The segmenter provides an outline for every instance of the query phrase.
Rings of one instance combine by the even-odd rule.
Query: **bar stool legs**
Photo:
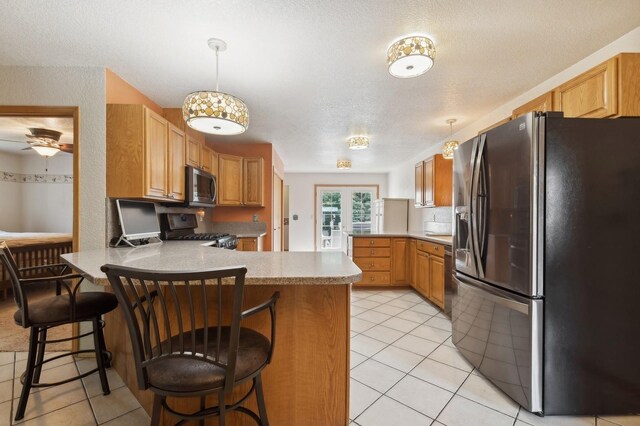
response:
[[[23,385],[19,402],[16,410],[15,421],[21,420],[24,416],[29,395],[32,386],[36,361],[38,346],[38,338],[40,334],[39,328],[31,327],[30,333],[29,346],[26,371],[25,372]]]
[[[269,426],[269,422],[268,420],[266,407],[263,394],[263,387],[262,382],[261,373],[254,378],[255,384],[255,393],[257,401],[258,409],[260,418],[261,426]]]
[[[100,319],[96,317],[92,320],[93,326],[94,347],[95,349],[97,366],[103,392],[104,395],[108,395],[110,391],[106,374],[105,367],[105,357],[106,349],[104,346],[104,340],[105,339],[101,338],[102,334],[102,329]]]

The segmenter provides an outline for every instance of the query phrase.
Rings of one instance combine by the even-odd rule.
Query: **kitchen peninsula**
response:
[[[245,265],[247,269],[245,296],[245,309],[263,302],[277,290],[281,295],[277,307],[277,325],[275,350],[272,362],[264,371],[265,396],[270,422],[275,425],[298,424],[328,425],[347,424],[349,415],[349,318],[351,283],[361,280],[361,270],[342,253],[288,252],[239,252],[208,247],[193,241],[170,241],[165,243],[131,248],[108,248],[71,253],[63,256],[63,260],[93,283],[109,287],[106,277],[99,269],[104,263],[162,271],[197,270]],[[105,337],[108,349],[113,352],[113,366],[145,409],[150,413],[152,404],[152,392],[138,390],[129,338],[121,312],[118,308],[106,317]],[[243,325],[269,335],[269,321],[260,315],[246,319]],[[234,414],[226,424],[243,425],[250,419]],[[186,409],[188,403],[197,408],[198,401],[182,399],[179,408]],[[251,406],[256,403],[251,397],[246,404]],[[165,413],[164,423],[169,424],[170,420]]]

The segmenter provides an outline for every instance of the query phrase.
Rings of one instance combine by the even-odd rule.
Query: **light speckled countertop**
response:
[[[108,285],[106,277],[100,270],[101,266],[106,263],[160,271],[188,271],[239,266],[246,266],[248,270],[245,282],[248,285],[262,284],[267,285],[347,284],[359,281],[362,275],[361,270],[342,252],[245,252],[221,249],[201,245],[200,241],[167,241],[161,244],[155,244],[133,248],[126,247],[97,249],[65,254],[61,256],[63,260],[95,284]]]
[[[247,232],[249,233],[239,233],[234,235],[238,238],[258,238],[266,236],[266,232],[258,233],[253,233]]]
[[[426,241],[452,246],[452,236],[436,235],[426,235],[414,232],[400,232],[390,233],[362,232],[352,231],[347,234],[354,237],[407,237],[414,238]]]

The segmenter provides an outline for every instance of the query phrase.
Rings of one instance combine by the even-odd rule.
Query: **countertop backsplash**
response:
[[[213,222],[209,225],[213,226],[211,232],[227,233],[240,236],[245,235],[260,235],[267,232],[267,222]]]
[[[423,232],[427,233],[445,235],[452,235],[452,207],[436,207],[434,208],[427,208],[423,209]]]

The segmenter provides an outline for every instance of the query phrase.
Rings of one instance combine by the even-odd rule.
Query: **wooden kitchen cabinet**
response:
[[[200,161],[200,144],[198,140],[194,136],[187,135],[186,148],[186,159],[185,164],[195,168],[199,167]]]
[[[263,158],[246,158],[225,154],[218,154],[218,205],[223,206],[243,206],[264,207],[263,192]]]
[[[205,145],[200,145],[200,161],[199,168],[209,173],[212,173],[213,167],[213,150]]]
[[[409,281],[410,285],[415,288],[416,278],[416,239],[409,239],[407,254],[408,252],[407,265],[407,274]]]
[[[168,144],[169,156],[168,161],[169,167],[168,174],[168,192],[171,198],[182,201],[185,201],[185,154],[186,150],[185,139],[185,133],[169,123],[168,128]]]
[[[255,206],[262,207],[264,206],[263,193],[263,158],[243,158],[243,204],[247,206]]]
[[[263,251],[263,237],[243,237],[238,239],[238,245],[236,250],[241,251]]]
[[[423,296],[444,310],[445,286],[445,278],[444,255],[445,247],[442,245],[420,240],[416,241],[415,282],[414,288]]]
[[[553,91],[550,91],[528,102],[520,107],[513,110],[512,117],[510,118],[514,119],[527,114],[531,112],[537,111],[542,112],[553,111],[557,111],[554,108],[553,95]]]
[[[421,161],[415,165],[414,176],[415,184],[415,188],[414,203],[416,207],[423,207],[424,205],[424,161]]]
[[[353,284],[355,287],[364,286],[387,286],[392,285],[392,246],[390,238],[368,237],[353,237],[353,261],[363,272],[363,276],[361,281]]]
[[[219,161],[218,165],[219,169],[218,183],[218,200],[217,204],[220,206],[238,206],[242,205],[242,157],[225,154],[219,154]]]
[[[417,251],[416,256],[416,278],[415,289],[423,296],[428,299],[429,298],[430,288],[429,284],[430,274],[429,268],[430,266],[429,259],[429,255],[425,252]]]
[[[432,207],[451,206],[452,200],[453,162],[444,158],[440,153],[430,158],[423,161],[415,166],[415,203],[416,207]]]
[[[444,258],[431,255],[429,257],[429,299],[443,310],[444,308],[445,286],[444,280],[445,278]]]
[[[181,131],[169,123],[160,115],[143,105],[109,104],[107,108],[107,143],[106,147],[107,169],[107,196],[113,198],[132,198],[147,199],[167,202],[184,200],[184,169],[176,162],[184,159],[184,139]],[[181,140],[183,145],[180,150]]]
[[[409,277],[407,271],[407,255],[408,251],[407,238],[394,238],[392,241],[392,252],[393,266],[391,271],[391,275],[393,284],[403,285],[409,283]]]
[[[612,58],[559,86],[554,91],[554,105],[558,110],[563,112],[565,117],[606,118],[640,116],[640,53],[622,53]]]

